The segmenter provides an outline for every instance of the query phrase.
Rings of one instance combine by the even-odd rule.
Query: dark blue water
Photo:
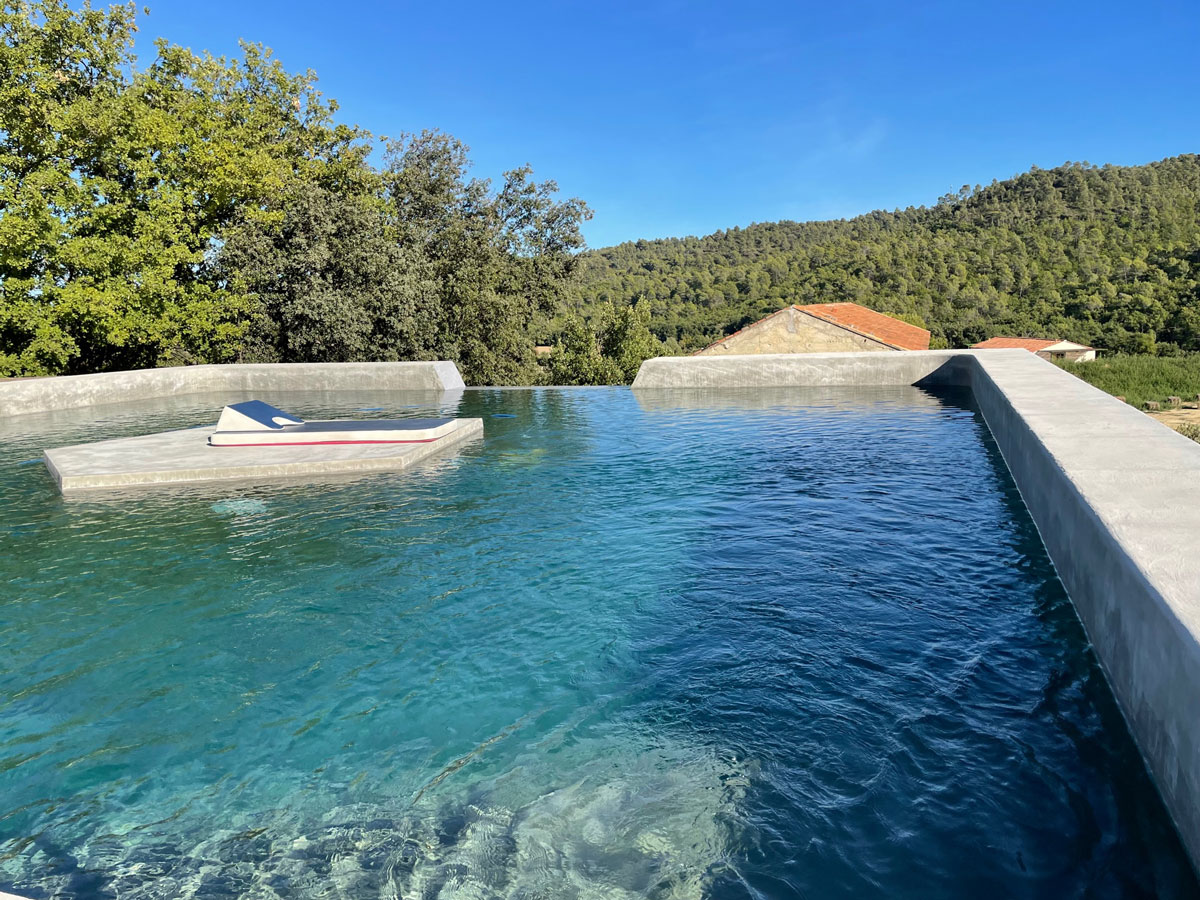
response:
[[[97,419],[106,437],[212,422],[219,402],[195,400],[138,413],[116,407],[13,421],[0,428],[0,625],[0,887],[33,897],[465,897],[663,898],[1196,896],[1197,885],[1058,580],[969,396],[907,389],[636,397],[628,390],[467,391],[458,412],[485,418],[486,440],[413,472],[315,484],[205,488],[104,499],[60,499],[36,458],[41,448],[87,439]],[[433,413],[423,398],[372,395],[263,397],[302,414],[395,416]]]

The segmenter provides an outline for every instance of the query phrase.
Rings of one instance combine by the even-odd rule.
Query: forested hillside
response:
[[[652,330],[672,352],[697,348],[789,303],[854,301],[926,326],[934,333],[934,346],[963,346],[999,334],[1070,339],[1118,352],[1171,354],[1200,348],[1200,156],[1189,154],[1138,167],[1094,166],[1079,162],[1048,170],[1034,169],[1015,178],[942,197],[935,206],[873,213],[845,221],[758,224],[694,238],[631,242],[587,253],[580,286],[560,313],[563,317],[647,299]]]

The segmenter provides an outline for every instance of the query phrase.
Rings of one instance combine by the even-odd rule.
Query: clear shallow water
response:
[[[1194,896],[1198,888],[1059,584],[969,396],[905,390],[643,397],[618,390],[466,391],[460,413],[485,417],[486,441],[410,474],[306,485],[195,489],[111,499],[61,500],[36,458],[42,447],[88,439],[93,415],[111,436],[211,422],[218,402],[16,419],[0,431],[0,626],[0,887],[35,897],[947,897]],[[275,398],[302,414],[429,415],[424,398],[377,394]]]

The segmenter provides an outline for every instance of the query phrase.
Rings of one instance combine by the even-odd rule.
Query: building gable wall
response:
[[[789,307],[728,337],[719,343],[700,351],[697,355],[797,353],[887,351],[894,348],[834,324]]]

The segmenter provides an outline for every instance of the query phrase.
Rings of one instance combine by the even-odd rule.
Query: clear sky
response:
[[[950,190],[1072,160],[1133,165],[1200,149],[1200,0],[957,2],[638,2],[309,2],[302,0],[147,0],[152,12],[140,20],[139,53],[150,53],[154,37],[217,54],[236,54],[239,37],[268,45],[290,71],[316,70],[323,93],[340,101],[343,120],[385,135],[437,127],[469,144],[478,175],[492,177],[522,162],[589,203],[596,215],[584,230],[592,247],[640,238],[701,234],[758,221],[843,218],[874,209],[929,204]]]

